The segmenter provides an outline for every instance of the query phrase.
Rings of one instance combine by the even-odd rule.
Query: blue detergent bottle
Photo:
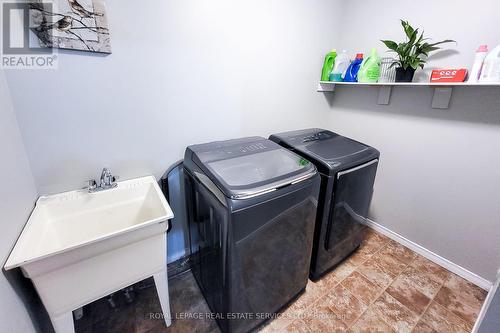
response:
[[[357,78],[360,67],[363,60],[363,55],[362,53],[358,53],[347,69],[343,82],[357,82],[358,80]]]

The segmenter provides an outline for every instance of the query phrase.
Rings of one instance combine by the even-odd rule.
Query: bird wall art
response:
[[[49,2],[41,1],[32,1],[30,4],[30,30],[36,35],[42,47],[56,48],[77,50],[102,53],[111,53],[110,35],[105,10],[104,0],[53,0]]]

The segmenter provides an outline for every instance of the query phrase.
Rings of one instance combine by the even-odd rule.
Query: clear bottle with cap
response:
[[[329,81],[338,82],[339,82],[343,81],[346,71],[350,64],[350,60],[346,50],[343,50],[341,53],[336,55],[334,67],[329,76]]]

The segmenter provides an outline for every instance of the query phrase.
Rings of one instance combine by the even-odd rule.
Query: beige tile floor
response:
[[[309,281],[305,293],[281,313],[279,317],[260,330],[261,333],[274,332],[421,332],[458,333],[471,331],[486,295],[485,291],[419,255],[398,243],[366,227],[364,242],[357,252],[331,272],[316,282]]]
[[[305,293],[292,304],[276,319],[263,328],[261,332],[413,332],[470,332],[486,295],[486,292],[395,242],[369,229],[365,229],[365,242],[355,253],[333,271],[317,282],[309,281]],[[105,298],[84,307],[84,317],[76,322],[76,332],[83,333],[133,333],[186,332],[213,333],[220,332],[214,320],[188,318],[179,315],[194,313],[210,314],[209,309],[190,271],[172,278],[169,282],[172,313],[174,317],[172,326],[167,328],[162,319],[150,314],[162,314],[153,281],[138,283],[135,302],[128,304],[118,295],[116,300],[119,305],[116,309],[110,309]]]

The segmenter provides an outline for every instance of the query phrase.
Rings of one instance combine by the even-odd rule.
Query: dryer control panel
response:
[[[302,139],[303,144],[304,143],[313,141],[326,140],[332,138],[333,136],[332,134],[325,131],[321,132],[319,132],[312,135],[307,136]]]

